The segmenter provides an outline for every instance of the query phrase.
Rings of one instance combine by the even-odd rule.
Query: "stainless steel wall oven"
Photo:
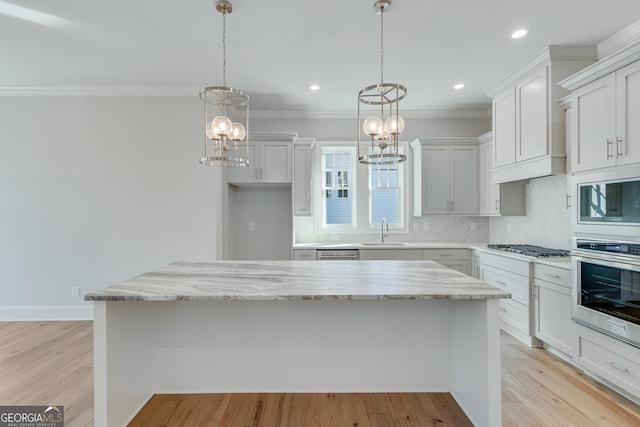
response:
[[[577,238],[571,255],[574,279],[573,294],[573,318],[577,322],[640,348],[640,242],[628,242]]]

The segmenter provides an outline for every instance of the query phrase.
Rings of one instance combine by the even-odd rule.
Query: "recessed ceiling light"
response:
[[[318,91],[320,88],[320,86],[316,84],[311,84],[313,85],[310,85],[309,89],[313,91]]]
[[[465,87],[465,84],[461,83],[457,83],[459,84],[456,84],[452,87],[456,90],[459,90]]]
[[[526,36],[529,32],[529,29],[525,28],[522,28],[515,31],[511,34],[511,38],[514,39],[519,39]]]

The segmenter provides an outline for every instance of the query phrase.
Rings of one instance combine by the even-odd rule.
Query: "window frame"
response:
[[[319,198],[316,204],[316,232],[320,234],[368,234],[379,231],[381,223],[371,224],[371,217],[370,165],[358,163],[355,142],[318,142],[315,147],[319,152],[319,160],[315,165],[314,175],[320,185],[316,186],[315,196]],[[353,192],[352,209],[352,219],[351,224],[325,224],[324,214],[326,207],[324,195],[324,156],[326,152],[347,150],[352,152],[352,188],[349,190]],[[389,224],[390,229],[397,233],[407,233],[409,220],[408,215],[409,190],[410,162],[406,161],[399,165],[398,172],[399,201],[398,224]],[[408,152],[408,143],[401,141],[400,146],[401,152]],[[364,143],[361,148],[368,149],[368,144]]]

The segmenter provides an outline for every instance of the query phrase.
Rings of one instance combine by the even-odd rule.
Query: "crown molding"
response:
[[[598,57],[599,59],[604,58],[614,53],[618,50],[633,43],[634,41],[638,41],[640,38],[640,20],[638,20],[604,40],[597,45]]]
[[[0,87],[0,96],[198,96],[200,89],[190,86],[181,86],[163,85],[161,86],[75,86],[53,87]]]
[[[353,120],[357,119],[357,113],[355,110],[351,111],[345,111],[289,110],[251,110],[251,119],[346,119]],[[487,119],[491,117],[491,111],[489,107],[486,109],[460,110],[404,110],[400,113],[404,119]]]
[[[640,34],[638,34],[635,40],[630,44],[617,50],[613,53],[567,78],[557,83],[564,88],[572,91],[613,72],[627,65],[640,59]]]
[[[186,86],[67,86],[65,87],[0,87],[0,96],[107,96],[130,96],[197,97],[200,87]],[[270,110],[250,109],[250,118],[256,119],[357,119],[357,110],[338,110],[332,111],[310,110]],[[491,108],[485,109],[427,110],[403,110],[401,114],[406,119],[486,119],[491,117]]]
[[[588,61],[590,63],[597,59],[597,46],[552,45],[549,45],[522,65],[509,74],[500,79],[484,92],[491,98],[492,98],[507,87],[513,85],[525,74],[540,67],[548,64],[552,61]]]

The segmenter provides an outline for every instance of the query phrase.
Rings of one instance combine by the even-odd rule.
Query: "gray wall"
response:
[[[33,318],[82,318],[91,316],[91,305],[71,296],[71,286],[80,286],[83,294],[180,259],[210,260],[216,258],[215,239],[216,194],[219,190],[220,172],[198,165],[198,159],[202,154],[202,105],[198,97],[0,97],[0,319]]]

